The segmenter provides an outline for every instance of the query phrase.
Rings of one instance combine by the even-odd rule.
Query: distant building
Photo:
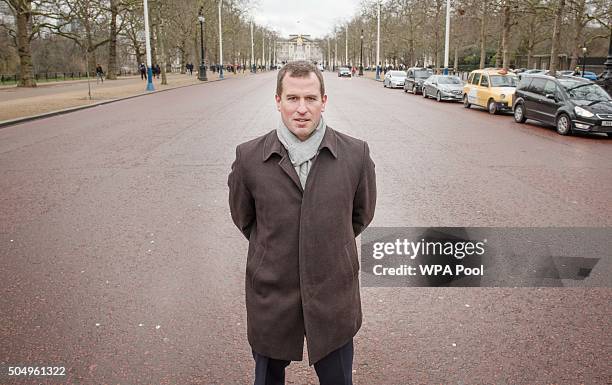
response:
[[[290,61],[301,60],[306,60],[315,63],[323,63],[323,52],[316,41],[310,39],[310,35],[290,35],[289,39],[277,41],[276,46],[276,58],[277,64],[281,65]]]

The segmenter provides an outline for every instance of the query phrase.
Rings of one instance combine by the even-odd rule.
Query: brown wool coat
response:
[[[362,320],[359,279],[359,265],[355,237],[363,231],[373,218],[376,200],[375,169],[367,143],[335,131],[328,126],[312,166],[304,190],[285,150],[274,131],[238,146],[229,179],[229,203],[233,221],[249,241],[245,281],[248,339],[253,351],[271,358],[298,361],[302,360],[304,338],[306,334],[309,362],[312,365],[350,340],[360,328]]]

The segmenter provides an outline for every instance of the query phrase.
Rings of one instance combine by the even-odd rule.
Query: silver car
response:
[[[383,85],[385,87],[394,88],[398,87],[403,88],[405,80],[407,75],[405,71],[391,70],[386,73],[384,78]]]
[[[462,101],[463,81],[458,76],[450,75],[431,75],[423,84],[423,88],[422,93],[424,98],[435,97],[437,101],[448,100]]]
[[[347,67],[340,67],[338,71],[338,77],[352,77],[350,69]]]

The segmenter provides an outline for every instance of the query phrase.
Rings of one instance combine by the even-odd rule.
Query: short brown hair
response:
[[[294,61],[288,63],[282,67],[278,73],[277,78],[276,94],[280,97],[282,94],[282,80],[287,73],[290,77],[299,78],[304,78],[309,77],[310,73],[314,73],[318,79],[320,84],[320,89],[321,97],[325,96],[325,88],[322,74],[317,67],[313,64],[309,62],[304,60]]]

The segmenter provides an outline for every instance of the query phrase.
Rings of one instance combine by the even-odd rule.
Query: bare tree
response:
[[[15,19],[16,31],[9,28],[9,33],[12,37],[17,48],[20,63],[19,68],[19,75],[18,86],[23,87],[36,87],[36,82],[34,78],[33,69],[31,49],[31,42],[38,31],[32,28],[32,0],[5,0],[12,12]]]
[[[549,69],[552,76],[554,76],[556,72],[557,67],[559,47],[560,41],[560,35],[561,23],[563,15],[565,4],[565,0],[558,0],[555,17],[553,32],[552,47],[550,57],[550,67]]]

